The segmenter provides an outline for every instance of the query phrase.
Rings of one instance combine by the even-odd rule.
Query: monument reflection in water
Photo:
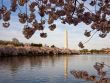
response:
[[[96,62],[104,62],[104,64],[109,65],[110,65],[110,56],[106,55],[73,55],[69,56],[71,55],[49,56],[45,56],[41,55],[43,56],[34,56],[28,57],[24,56],[16,57],[0,57],[0,83],[85,83],[83,82],[89,83],[93,83],[93,81],[91,81],[79,78],[79,79],[74,77],[73,74],[70,73],[71,70],[82,71],[86,71],[89,75],[96,76],[97,76],[97,72],[93,67]],[[106,66],[103,67],[104,71],[109,71],[105,74],[107,75],[103,78],[110,78],[110,68]]]
[[[67,79],[68,75],[68,55],[65,55],[64,58],[64,78]]]

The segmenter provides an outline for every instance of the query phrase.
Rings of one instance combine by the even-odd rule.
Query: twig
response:
[[[22,12],[19,6],[17,4],[18,10],[19,8],[20,14]]]
[[[90,37],[91,38],[82,44],[84,44],[90,41],[96,33],[97,31]]]
[[[92,11],[88,8],[85,6],[84,7],[92,13]],[[78,0],[76,1],[80,4],[81,4]]]

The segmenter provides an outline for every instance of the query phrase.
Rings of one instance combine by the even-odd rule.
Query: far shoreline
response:
[[[49,55],[79,55],[80,53],[78,51],[74,50],[66,49],[62,49],[55,47],[54,48],[48,47],[39,47],[25,46],[16,46],[18,47],[11,45],[0,45],[0,57],[7,56],[39,56],[46,55],[44,56]]]

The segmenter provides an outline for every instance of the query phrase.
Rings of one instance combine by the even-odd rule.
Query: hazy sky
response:
[[[17,15],[15,14],[11,14],[13,15],[11,20],[10,22],[11,26],[8,28],[3,28],[2,23],[4,21],[0,20],[0,40],[12,40],[12,38],[16,38],[21,42],[28,43],[26,42],[31,43],[31,42],[35,43],[39,43],[46,44],[50,46],[54,44],[56,46],[62,48],[64,47],[64,29],[66,28],[68,31],[68,38],[69,48],[74,49],[79,49],[78,44],[80,41],[84,42],[88,40],[89,38],[84,36],[84,34],[83,36],[85,30],[88,29],[86,30],[91,30],[90,25],[86,25],[82,23],[78,24],[77,26],[71,25],[66,24],[66,25],[60,23],[60,21],[56,21],[55,24],[57,25],[57,29],[56,27],[55,31],[50,31],[47,26],[46,24],[45,28],[46,27],[44,31],[45,32],[47,32],[48,37],[44,39],[39,36],[40,31],[36,31],[36,32],[30,39],[26,39],[22,33],[23,28],[23,24],[20,24],[18,21]],[[110,42],[109,44],[110,40],[110,34],[108,34],[106,38],[102,38],[98,37],[99,32],[97,32],[91,40],[86,44],[85,43],[85,48],[92,49],[99,49],[103,48],[110,47]],[[93,34],[95,31],[92,32],[92,33]],[[39,17],[38,18],[39,20]]]

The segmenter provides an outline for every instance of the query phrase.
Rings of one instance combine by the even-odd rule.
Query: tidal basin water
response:
[[[28,57],[24,56],[16,57],[0,57],[0,83],[92,83],[91,81],[87,82],[85,80],[81,79],[76,79],[70,72],[70,71],[75,70],[83,70],[88,72],[89,74],[93,75],[97,75],[96,71],[93,66],[96,62],[103,62],[107,65],[110,65],[110,55],[62,55],[58,56],[34,56]],[[107,71],[107,77],[110,78],[110,69],[109,67],[105,67],[104,70]]]

